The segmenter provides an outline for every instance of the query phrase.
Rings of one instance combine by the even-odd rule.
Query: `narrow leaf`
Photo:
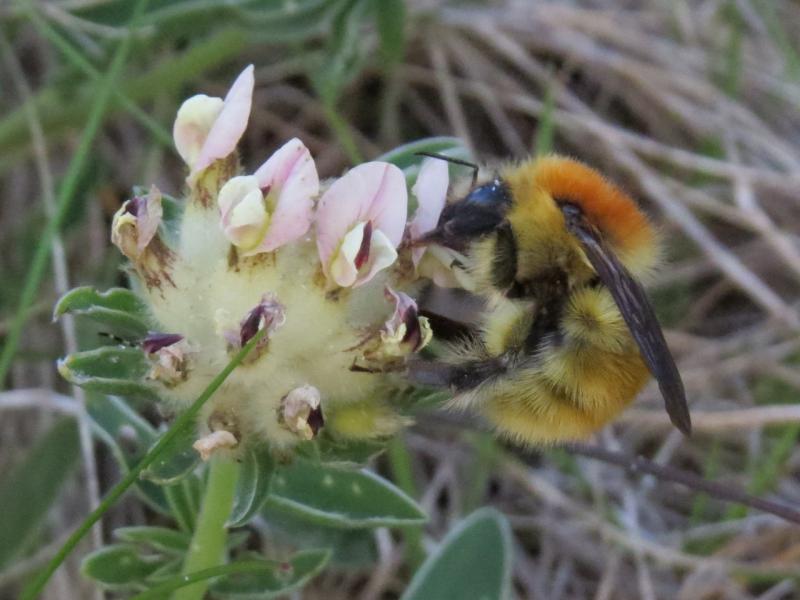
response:
[[[171,514],[176,520],[181,530],[188,532],[194,531],[203,491],[203,482],[197,474],[183,479],[174,485],[156,486],[164,492]],[[156,485],[149,482],[142,482],[151,485]]]
[[[142,472],[141,477],[160,485],[173,485],[192,473],[199,462],[200,458],[198,453],[192,446],[197,437],[195,427],[191,426],[177,435],[169,445],[149,467]]]
[[[164,527],[152,526],[132,526],[118,528],[114,531],[114,535],[123,542],[128,542],[132,544],[138,544],[161,553],[183,556],[188,551],[191,540],[191,536],[184,532]]]
[[[240,471],[234,504],[227,526],[232,527],[244,526],[261,508],[269,495],[270,483],[275,467],[274,460],[269,448],[263,445],[247,449]]]
[[[346,470],[297,459],[292,465],[278,468],[273,478],[269,505],[293,512],[304,518],[324,525],[355,528],[369,528],[387,526],[401,526],[423,523],[427,519],[421,508],[409,497],[389,482],[367,470]]]
[[[380,38],[380,50],[381,58],[388,69],[402,60],[405,52],[405,38],[404,33],[406,17],[405,0],[375,0],[376,22]]]
[[[428,600],[434,598],[457,598],[461,600],[502,600],[510,597],[512,552],[510,528],[505,518],[494,509],[484,508],[473,513],[459,524],[446,536],[437,552],[431,555],[415,575],[401,600]]]
[[[418,167],[424,158],[418,155],[419,152],[428,152],[442,154],[463,160],[470,160],[470,157],[462,142],[457,138],[443,136],[426,138],[414,141],[397,147],[376,158],[375,160],[389,162],[404,170],[413,167]]]
[[[57,303],[54,310],[54,319],[68,313],[82,315],[109,329],[109,333],[115,334],[127,339],[139,339],[145,336],[149,330],[155,328],[145,303],[131,291],[123,288],[113,288],[105,292],[100,292],[90,287],[80,287],[67,292]]]
[[[72,472],[79,454],[79,446],[76,422],[71,418],[66,418],[57,422],[53,427],[37,440],[35,444],[0,481],[0,545],[0,567],[4,566],[17,556],[39,527],[49,509],[57,499],[61,487]]]

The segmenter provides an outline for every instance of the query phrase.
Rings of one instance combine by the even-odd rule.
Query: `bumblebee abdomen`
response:
[[[585,287],[574,290],[564,301],[556,331],[548,332],[531,354],[521,355],[517,366],[476,391],[477,402],[486,416],[501,433],[521,442],[542,444],[584,438],[610,421],[632,401],[651,376],[616,306],[607,290],[601,287]]]

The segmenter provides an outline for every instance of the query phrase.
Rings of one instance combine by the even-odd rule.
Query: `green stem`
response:
[[[204,497],[196,528],[182,572],[186,575],[222,564],[224,560],[224,554],[227,531],[225,524],[231,512],[235,495],[235,488],[239,473],[239,464],[225,457],[214,457],[211,461]],[[182,588],[173,595],[173,600],[202,600],[208,585],[208,580],[204,580]]]
[[[141,472],[153,463],[184,429],[192,425],[203,406],[266,333],[266,328],[258,332],[236,355],[212,381],[192,405],[176,419],[172,426],[156,443],[140,462],[130,470],[124,478],[110,491],[97,508],[88,516],[68,539],[46,567],[23,593],[20,600],[33,600],[38,596],[52,575],[89,530],[116,502],[138,478]]]

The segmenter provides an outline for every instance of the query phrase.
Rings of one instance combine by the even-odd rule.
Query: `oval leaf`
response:
[[[272,455],[268,447],[264,445],[247,449],[240,471],[234,504],[227,526],[236,527],[245,525],[263,506],[269,494],[271,480],[275,465]]]
[[[325,525],[342,527],[365,528],[388,526],[401,526],[423,523],[426,519],[424,512],[414,501],[391,483],[367,470],[346,470],[297,459],[292,465],[275,469],[268,504],[284,510],[297,513],[300,517]]]
[[[102,393],[148,399],[156,399],[157,395],[153,386],[144,381],[150,369],[150,364],[140,348],[122,347],[103,347],[97,349],[71,354],[58,362],[59,373],[69,382],[88,390]]]
[[[141,545],[145,547],[162,553],[182,556],[188,551],[191,541],[191,536],[187,533],[163,527],[153,526],[133,526],[117,528],[114,532],[115,537],[124,542]]]
[[[295,553],[288,561],[280,563],[270,563],[264,562],[264,569],[259,571],[234,573],[221,578],[209,587],[215,596],[240,600],[256,599],[260,600],[283,595],[304,585],[321,571],[329,560],[330,554],[327,550],[312,550]]]
[[[136,584],[143,584],[144,580],[165,563],[163,557],[142,555],[135,546],[127,544],[118,544],[104,547],[86,557],[82,564],[81,570],[84,575],[109,587],[130,587]]]
[[[510,593],[512,553],[510,528],[505,518],[494,509],[486,508],[475,512],[460,523],[445,537],[440,547],[418,570],[401,600],[429,600],[435,598],[457,598],[461,600],[502,600],[508,598]]]
[[[260,512],[266,522],[268,529],[267,537],[279,546],[306,548],[328,548],[331,552],[331,565],[349,568],[366,568],[375,564],[379,557],[374,532],[368,529],[352,529],[324,526],[304,519],[295,512],[286,511],[272,505],[268,502]]]
[[[54,310],[54,319],[68,313],[85,316],[109,329],[113,333],[127,339],[139,339],[145,336],[150,329],[154,329],[153,324],[146,305],[139,297],[128,289],[120,288],[113,288],[105,292],[100,292],[90,287],[80,287],[67,292],[57,303]]]
[[[192,473],[200,460],[198,452],[192,447],[197,437],[194,427],[189,427],[177,435],[167,447],[161,452],[156,460],[141,473],[140,477],[161,485],[174,485]]]

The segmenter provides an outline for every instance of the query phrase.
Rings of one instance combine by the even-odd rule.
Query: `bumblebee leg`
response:
[[[437,361],[429,361],[416,359],[408,362],[406,366],[408,379],[414,384],[440,388],[446,388],[456,392],[463,392],[474,388],[486,381],[500,376],[506,373],[508,369],[508,360],[504,357],[481,359],[454,364]]]

